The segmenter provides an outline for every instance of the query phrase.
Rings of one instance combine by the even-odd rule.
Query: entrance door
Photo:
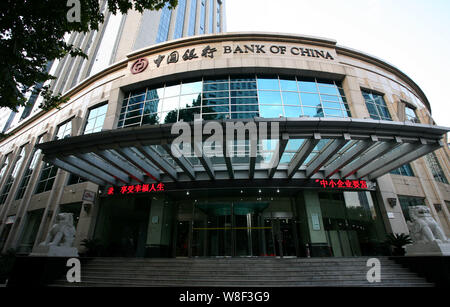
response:
[[[238,202],[234,203],[198,203],[194,207],[193,231],[191,249],[192,247],[192,256],[209,257],[216,257],[233,256],[240,257],[273,256],[296,256],[294,223],[292,218],[264,218],[264,211],[269,207],[270,203],[258,202]]]
[[[232,203],[201,203],[194,206],[194,211],[192,243],[192,256],[209,257],[233,256],[232,239]]]

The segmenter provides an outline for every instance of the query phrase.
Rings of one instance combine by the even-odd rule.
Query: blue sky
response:
[[[450,127],[450,101],[446,91],[450,89],[450,0],[322,0],[318,1],[304,0],[226,0],[227,31],[262,31],[304,34],[334,39],[341,45],[360,50],[389,62],[411,77],[423,90],[431,103],[433,117],[438,125]]]

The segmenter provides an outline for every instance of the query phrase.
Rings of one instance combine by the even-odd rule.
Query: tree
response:
[[[66,100],[60,94],[52,92],[46,82],[56,78],[47,72],[47,63],[55,59],[60,59],[67,55],[87,57],[82,50],[64,41],[64,35],[73,32],[87,32],[93,30],[98,30],[99,26],[104,20],[99,0],[0,0],[0,107],[7,107],[15,111],[20,106],[25,106],[27,102],[26,93],[31,91],[35,95],[41,94],[44,99],[40,107],[47,110],[55,107]],[[114,14],[119,11],[123,14],[133,8],[142,13],[144,9],[157,10],[161,9],[168,3],[170,10],[177,5],[178,0],[107,0],[108,9]],[[79,15],[77,10],[79,6]]]

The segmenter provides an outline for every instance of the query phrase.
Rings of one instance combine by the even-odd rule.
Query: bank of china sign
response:
[[[329,51],[307,47],[290,46],[273,44],[254,44],[215,45],[210,45],[198,47],[188,48],[181,50],[177,50],[163,54],[155,55],[150,58],[150,64],[148,59],[144,58],[140,58],[133,63],[131,67],[131,73],[136,74],[142,72],[150,65],[154,68],[159,68],[163,62],[167,64],[167,65],[191,61],[197,59],[213,59],[218,56],[237,55],[245,55],[243,54],[257,55],[292,56],[326,60],[330,61],[334,61],[334,58]]]

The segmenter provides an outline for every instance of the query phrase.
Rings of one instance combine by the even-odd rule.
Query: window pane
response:
[[[203,89],[205,92],[210,91],[225,91],[229,90],[229,83],[215,83],[211,84],[204,84]]]
[[[258,88],[259,90],[263,89],[268,90],[279,90],[279,83],[278,79],[272,79],[258,78],[257,83],[258,81]]]
[[[256,97],[254,98],[231,98],[231,104],[256,104],[258,103],[258,99]]]
[[[284,80],[280,79],[280,84],[282,92],[283,91],[298,91],[297,84],[298,83],[294,80]]]
[[[171,86],[166,86],[164,94],[164,97],[171,97],[180,95],[180,88],[181,88],[179,84]]]
[[[256,83],[254,82],[244,82],[240,83],[231,83],[230,85],[230,89],[233,90],[238,90],[242,89],[245,90],[249,90],[256,89]]]
[[[185,95],[180,97],[180,108],[184,108],[194,106],[200,106],[201,104],[201,98],[200,94],[196,95],[195,94],[193,95]]]
[[[169,111],[174,110],[179,108],[179,97],[177,96],[178,97],[166,98],[164,99],[163,104],[163,111]]]
[[[303,107],[303,112],[304,116],[315,117],[320,117],[321,112],[322,113],[319,108]]]
[[[302,116],[301,108],[299,107],[286,106],[284,107],[285,111],[285,117],[298,117]]]
[[[258,94],[259,94],[259,98],[260,104],[281,104],[281,97],[280,92],[274,91],[259,91]]]
[[[181,95],[188,94],[197,93],[201,93],[202,89],[202,82],[200,81],[196,82],[182,84],[181,89]]]
[[[299,86],[299,90],[302,92],[309,92],[314,93],[318,92],[317,87],[315,82],[309,81],[300,81],[298,82]]]
[[[283,101],[284,105],[296,105],[300,106],[300,102],[299,95],[298,93],[290,92],[282,92]]]
[[[335,95],[339,95],[338,91],[336,87],[332,87],[319,84],[318,86],[319,90],[320,93],[322,94]]]
[[[316,107],[320,107],[320,99],[318,94],[314,94],[302,93],[300,94],[301,98],[301,101],[303,106],[309,106]]]
[[[280,116],[284,116],[283,114],[283,110],[281,106],[267,106],[264,105],[260,106],[260,113],[261,117],[268,118],[279,118]]]

